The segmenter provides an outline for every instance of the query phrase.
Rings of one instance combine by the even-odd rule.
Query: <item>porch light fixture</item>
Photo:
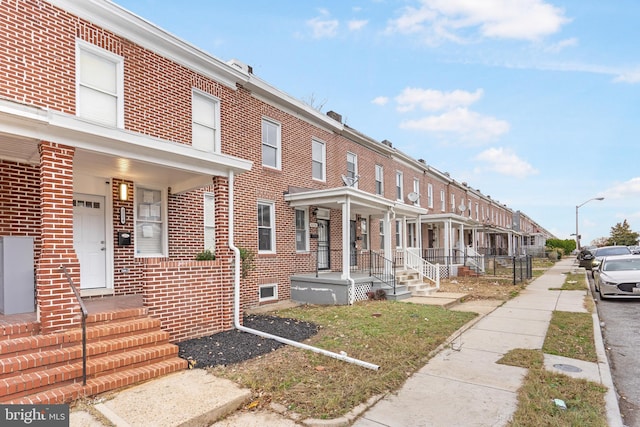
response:
[[[122,201],[127,201],[128,199],[128,187],[126,183],[120,183],[119,188],[119,199]]]

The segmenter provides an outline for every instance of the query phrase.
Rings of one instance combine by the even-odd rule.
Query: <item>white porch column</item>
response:
[[[449,257],[453,256],[452,255],[451,240],[452,240],[451,219],[446,219],[448,220],[444,222],[444,238],[445,240],[444,245],[445,255]]]
[[[459,230],[458,245],[459,249],[461,250],[463,254],[465,253],[465,249],[464,232],[464,224],[460,224],[459,226]]]
[[[508,233],[508,252],[509,256],[513,256],[515,255],[513,249],[513,233],[509,232]]]
[[[423,231],[422,222],[422,215],[418,215],[416,222],[417,244],[417,245],[421,259],[423,256],[423,252],[422,250],[423,246],[422,229]]]
[[[391,210],[387,210],[384,215],[383,228],[384,226],[384,246],[385,250],[384,253],[384,257],[388,259],[393,259],[393,252],[391,236],[392,229],[391,224],[392,217]]]
[[[347,195],[344,203],[342,207],[342,270],[341,279],[346,280],[350,278],[350,251],[351,247],[350,242],[350,196]]]

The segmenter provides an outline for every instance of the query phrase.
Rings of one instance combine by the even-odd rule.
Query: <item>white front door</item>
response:
[[[107,251],[105,229],[105,196],[100,196],[75,193],[74,198],[74,248],[79,259],[81,275],[80,280],[80,289],[105,288],[107,283],[106,276],[106,255]]]

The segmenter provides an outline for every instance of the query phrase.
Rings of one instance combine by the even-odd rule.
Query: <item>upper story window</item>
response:
[[[214,217],[215,219],[214,204],[214,193],[205,193],[204,196],[204,249],[215,253],[215,224]]]
[[[472,203],[471,199],[468,199],[468,215],[470,219],[472,216]]]
[[[433,186],[430,182],[428,185],[427,192],[427,197],[428,203],[427,207],[429,208],[433,208]]]
[[[145,257],[154,257],[165,256],[167,253],[167,236],[166,209],[166,195],[163,190],[141,187],[136,187],[135,198],[135,252],[136,256]]]
[[[383,196],[384,194],[384,184],[383,186],[384,181],[383,176],[384,178],[383,167],[380,165],[375,164],[375,186],[376,194],[379,195]]]
[[[120,128],[124,128],[124,107],[123,58],[108,51],[78,39],[76,47],[76,111],[78,116],[107,125]]]
[[[480,203],[476,202],[475,209],[475,218],[477,222],[479,219],[479,204]]]
[[[296,251],[308,251],[309,249],[308,240],[307,213],[307,209],[296,209],[295,212],[296,239]]]
[[[353,183],[352,187],[356,188],[358,187],[357,178],[358,173],[357,166],[357,155],[352,153],[347,153],[347,177],[350,182]]]
[[[454,212],[455,214],[456,208],[455,202],[456,204],[455,195],[455,194],[451,194],[451,198],[450,202],[451,208],[451,212]]]
[[[213,152],[220,152],[220,131],[219,127],[220,119],[220,103],[219,99],[203,92],[193,89],[192,94],[192,147],[202,151]]]
[[[324,142],[316,140],[312,140],[312,178],[317,180],[324,181],[326,180],[326,147]]]
[[[281,169],[281,126],[279,122],[264,118],[262,120],[262,165],[265,166],[277,169]]]
[[[400,201],[404,200],[403,199],[403,174],[401,171],[397,171],[396,174],[396,199]]]
[[[271,252],[275,252],[275,215],[273,202],[258,202],[258,251],[267,253]]]
[[[443,190],[440,191],[440,195],[441,211],[444,212],[445,212],[446,208],[446,202],[445,191]]]
[[[414,205],[419,206],[420,202],[420,197],[419,199],[420,191],[420,182],[418,178],[414,178],[413,183],[413,191],[417,196],[414,202],[413,203]]]

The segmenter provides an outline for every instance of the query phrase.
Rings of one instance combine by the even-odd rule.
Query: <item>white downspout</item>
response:
[[[240,321],[240,267],[241,263],[240,252],[234,243],[234,174],[232,170],[229,173],[229,187],[228,191],[229,199],[228,203],[229,209],[229,247],[234,253],[235,258],[234,267],[234,325],[236,329],[289,345],[311,351],[374,370],[378,370],[379,366],[374,364],[350,357],[343,354],[334,353],[329,351],[277,336],[243,326]]]

